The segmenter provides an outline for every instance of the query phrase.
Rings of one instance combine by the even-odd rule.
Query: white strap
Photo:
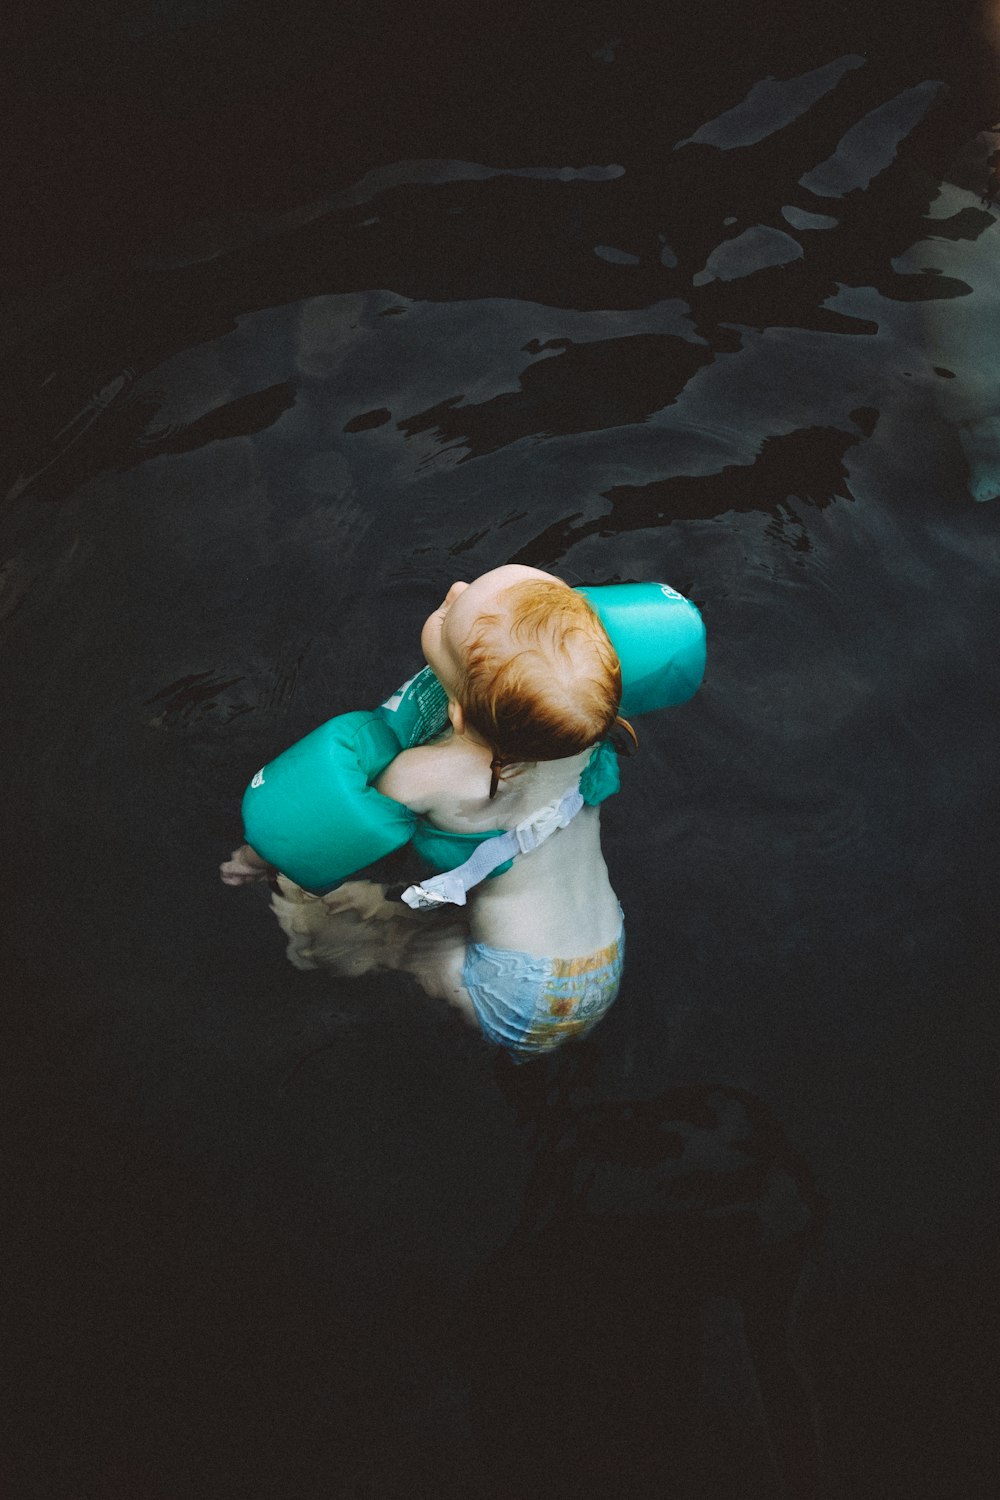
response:
[[[574,787],[499,837],[482,841],[462,865],[407,888],[400,898],[413,909],[429,909],[446,904],[465,905],[467,892],[482,881],[502,864],[520,853],[530,853],[559,829],[564,828],[585,804],[578,788]]]

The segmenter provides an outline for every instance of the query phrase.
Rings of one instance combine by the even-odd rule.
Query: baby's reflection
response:
[[[286,951],[289,961],[300,970],[325,969],[339,977],[354,978],[382,969],[410,974],[428,995],[454,1003],[473,1024],[476,1018],[463,1007],[456,992],[456,970],[461,966],[470,931],[459,908],[415,912],[397,899],[389,899],[387,885],[367,880],[348,881],[322,898],[312,894],[279,873],[272,888],[271,908],[288,940]]]

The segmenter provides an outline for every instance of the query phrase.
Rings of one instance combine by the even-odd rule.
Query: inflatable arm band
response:
[[[246,841],[293,881],[320,895],[345,878],[405,844],[412,836],[417,818],[407,807],[378,793],[372,784],[400,751],[434,738],[447,724],[447,696],[427,666],[377,709],[340,714],[300,740],[256,773],[243,798],[242,811]],[[623,688],[621,711],[625,717],[688,701],[701,683],[705,665],[705,629],[696,606],[664,584],[634,583],[579,589],[601,619],[621,661]]]
[[[620,712],[625,718],[689,701],[702,683],[706,660],[706,632],[698,607],[667,585],[644,582],[577,588],[599,616],[620,660],[623,686]]]

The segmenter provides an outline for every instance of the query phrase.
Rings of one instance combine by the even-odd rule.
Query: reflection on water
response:
[[[755,83],[743,100],[720,116],[701,126],[693,135],[678,143],[678,148],[693,143],[713,146],[725,150],[753,145],[796,121],[834,87],[848,71],[863,66],[865,58],[850,53],[812,71],[787,79],[769,78]]]
[[[568,54],[564,75],[626,102],[603,137],[584,108],[561,153],[414,149],[298,206],[176,225],[130,260],[99,266],[7,305],[9,445],[0,470],[0,636],[3,666],[11,1101],[28,1165],[11,1189],[40,1231],[10,1283],[36,1308],[16,1418],[27,1490],[107,1493],[186,1492],[183,1453],[212,1454],[208,1479],[327,1494],[334,1463],[347,1493],[509,1495],[529,1459],[549,1492],[606,1496],[626,1471],[632,1491],[711,1496],[976,1494],[986,1430],[979,1310],[997,1285],[980,1209],[989,1189],[995,982],[997,538],[998,457],[996,211],[987,192],[995,133],[971,139],[945,181],[928,164],[965,107],[938,56],[886,66],[864,48],[795,41],[795,65],[710,78],[673,117],[634,106],[679,83],[679,65],[609,28]],[[607,820],[607,857],[630,918],[630,965],[620,999],[583,1057],[512,1084],[445,1010],[391,974],[349,985],[285,966],[263,893],[215,890],[214,866],[235,841],[241,788],[260,763],[330,714],[377,701],[410,670],[417,626],[442,585],[512,558],[554,569],[571,582],[663,577],[700,603],[710,634],[709,678],[690,708],[648,719]],[[57,1403],[75,1411],[76,1485],[49,1486],[43,1455]],[[94,1366],[139,1371],[128,1398]]]

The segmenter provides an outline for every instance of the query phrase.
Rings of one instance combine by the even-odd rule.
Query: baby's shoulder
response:
[[[454,789],[462,758],[450,740],[436,744],[417,746],[403,751],[393,759],[375,782],[376,789],[382,794],[402,803],[416,813],[425,813],[441,801],[441,797]]]

